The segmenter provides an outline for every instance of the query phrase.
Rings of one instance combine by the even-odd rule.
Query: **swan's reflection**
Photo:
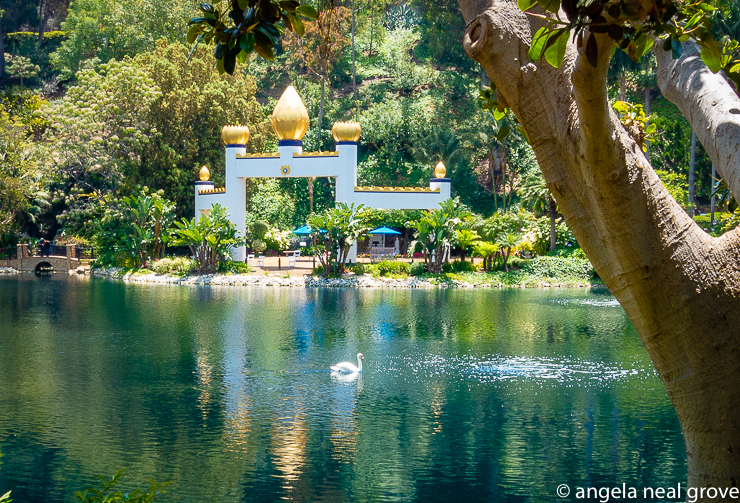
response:
[[[345,385],[351,386],[356,385],[358,392],[361,392],[363,388],[363,374],[358,372],[347,373],[332,371],[330,376],[333,381]]]

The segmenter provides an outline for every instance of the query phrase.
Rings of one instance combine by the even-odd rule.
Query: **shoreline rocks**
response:
[[[486,289],[519,288],[586,288],[594,286],[590,282],[579,285],[561,284],[552,279],[543,280],[531,285],[513,285],[485,283],[473,283],[457,280],[450,281],[416,277],[400,278],[373,277],[369,275],[345,275],[339,278],[329,278],[310,276],[290,276],[243,274],[224,275],[214,274],[195,276],[186,276],[158,275],[153,272],[128,272],[121,268],[110,268],[106,269],[93,269],[90,276],[106,277],[132,283],[147,283],[193,285],[256,286],[319,288],[370,288],[391,289],[420,288],[424,289],[441,288],[482,288]]]

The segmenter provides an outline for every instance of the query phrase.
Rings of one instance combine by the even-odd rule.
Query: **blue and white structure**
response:
[[[438,164],[428,187],[367,187],[357,186],[357,147],[361,132],[359,122],[337,122],[332,131],[336,144],[335,151],[319,152],[303,152],[302,139],[308,129],[309,119],[305,106],[293,87],[289,86],[278,102],[272,116],[272,127],[279,139],[278,152],[268,153],[247,153],[246,148],[249,138],[249,129],[245,126],[225,126],[222,131],[222,138],[225,144],[226,168],[224,188],[215,188],[213,182],[208,181],[210,174],[205,166],[201,170],[200,181],[195,183],[195,216],[196,220],[216,203],[228,208],[232,220],[241,234],[245,233],[246,217],[246,178],[273,177],[334,177],[336,181],[335,200],[339,202],[362,204],[372,208],[395,209],[432,209],[451,196],[451,185],[442,162]],[[243,261],[246,256],[245,247],[234,249],[233,260]],[[356,247],[352,249],[349,258],[353,263],[356,259]]]

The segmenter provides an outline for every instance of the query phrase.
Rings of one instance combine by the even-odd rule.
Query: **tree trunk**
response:
[[[625,70],[620,71],[619,81],[619,85],[620,101],[626,101],[626,79]]]
[[[309,206],[310,214],[314,214],[314,183],[315,177],[309,177],[307,178],[308,184],[309,202]]]
[[[323,151],[322,136],[322,129],[324,109],[325,99],[325,71],[321,77],[321,94],[319,115],[318,122],[318,151]]]
[[[711,207],[711,221],[714,226],[714,219],[716,207],[716,195],[714,192],[714,186],[716,179],[716,169],[714,164],[712,164],[712,184]]]
[[[4,35],[5,35],[2,24],[2,16],[0,16],[0,82],[4,78],[5,70],[5,60],[4,53],[5,55],[4,42]]]
[[[688,206],[689,204],[688,213],[693,217],[695,214],[695,167],[696,155],[697,137],[695,132],[692,132],[691,142],[690,161],[688,180]]]
[[[644,110],[646,115],[649,119],[650,111],[651,102],[650,93],[650,88],[646,87],[644,90],[644,103],[645,101]],[[648,161],[650,160],[650,142],[646,138],[645,143],[646,149],[645,156]],[[649,120],[645,124],[646,130],[650,124]]]
[[[550,246],[549,251],[551,252],[555,251],[557,243],[556,223],[557,215],[557,204],[553,198],[549,196],[549,205],[550,227]]]
[[[358,98],[357,95],[356,76],[355,47],[355,0],[352,0],[351,25],[351,34],[352,56],[352,80],[353,98],[356,102]]]
[[[592,67],[570,38],[562,66],[556,70],[545,62],[530,63],[526,55],[534,33],[545,22],[522,13],[513,0],[458,0],[467,24],[462,42],[468,54],[484,66],[526,131],[548,185],[562,213],[601,278],[618,299],[635,326],[665,386],[680,421],[687,448],[688,483],[689,487],[735,487],[740,473],[740,349],[740,311],[736,305],[740,292],[740,228],[714,239],[703,232],[670,196],[643,154],[621,124],[608,102],[606,79],[612,42],[607,35],[595,35],[598,47],[597,66]],[[684,43],[684,53],[677,61],[657,53],[660,89],[683,110],[716,166],[737,196],[740,177],[738,119],[730,110],[740,108],[740,100],[721,76],[712,74],[700,61],[697,50]]]

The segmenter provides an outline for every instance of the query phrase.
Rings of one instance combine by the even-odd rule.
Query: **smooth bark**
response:
[[[608,102],[606,78],[612,43],[605,35],[596,35],[599,51],[596,69],[589,64],[570,40],[562,66],[556,69],[545,62],[529,62],[527,53],[533,35],[543,21],[522,13],[513,0],[458,0],[468,24],[462,41],[468,54],[482,64],[525,129],[546,180],[564,216],[596,270],[627,312],[651,357],[676,410],[686,440],[689,485],[693,487],[736,487],[740,473],[740,362],[740,231],[734,230],[717,239],[706,235],[670,196],[639,147],[622,126]],[[718,116],[697,106],[690,108],[695,120],[705,119],[711,131],[722,132],[723,141],[715,141],[710,150],[720,158],[734,147],[728,136],[734,126],[712,120]],[[675,68],[677,81],[690,81],[693,92],[684,97],[688,100],[716,92],[703,89],[711,81],[687,77],[683,68]],[[727,154],[720,165],[727,180],[740,180],[734,156]],[[717,91],[716,100],[726,104],[733,100]],[[702,128],[693,125],[705,147]],[[722,117],[734,115],[723,104]],[[740,138],[735,138],[734,151],[740,146]]]

